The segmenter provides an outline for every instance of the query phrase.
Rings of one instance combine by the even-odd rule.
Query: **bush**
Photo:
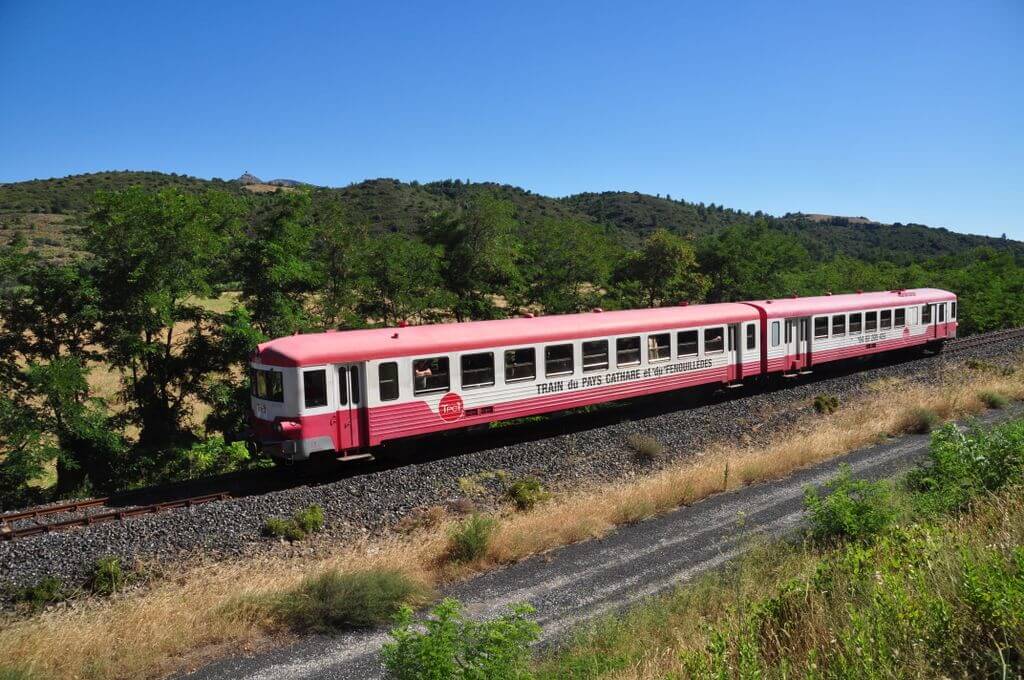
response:
[[[303,540],[310,534],[319,532],[323,528],[325,519],[323,509],[317,505],[312,505],[298,511],[290,519],[270,518],[265,521],[260,532],[265,536],[277,538],[283,538],[291,542]]]
[[[527,604],[514,605],[509,613],[491,621],[476,622],[465,617],[458,601],[450,598],[440,603],[421,627],[414,624],[412,610],[406,606],[400,611],[396,628],[391,631],[392,642],[386,643],[382,650],[382,660],[391,675],[398,680],[524,680],[531,677],[529,646],[539,638],[540,626],[531,618],[536,611]]]
[[[951,424],[934,433],[929,450],[929,464],[913,471],[907,477],[907,487],[918,493],[919,504],[933,511],[952,512],[965,507],[971,498],[985,492],[997,491],[1006,486],[1020,481],[1024,475],[1024,421],[1016,421],[986,430],[975,428],[964,434]]]
[[[906,417],[903,428],[906,432],[918,434],[925,434],[930,432],[938,426],[941,422],[941,418],[934,410],[926,408],[920,407],[912,410]]]
[[[89,589],[92,593],[103,596],[113,595],[124,587],[126,580],[119,557],[108,556],[97,560],[92,570],[88,584]]]
[[[312,505],[302,510],[301,510],[294,515],[294,520],[297,525],[306,534],[316,533],[322,530],[324,523],[324,510],[318,505]]]
[[[0,666],[0,680],[33,680],[36,676],[29,672],[15,667],[5,666]]]
[[[534,477],[526,477],[516,481],[507,489],[506,494],[507,498],[515,505],[517,509],[522,511],[529,510],[550,497],[550,494],[546,492],[540,480]]]
[[[453,561],[462,563],[474,561],[482,557],[486,552],[498,523],[496,519],[482,514],[473,514],[452,528],[449,537],[449,556]]]
[[[62,581],[54,576],[45,576],[35,584],[16,591],[14,595],[14,601],[19,604],[27,605],[32,611],[38,611],[49,605],[66,599],[68,595]]]
[[[272,617],[295,630],[324,632],[342,629],[374,626],[390,620],[404,604],[421,604],[429,599],[430,593],[427,588],[400,571],[392,570],[370,570],[346,573],[333,569],[306,579],[294,589],[273,598],[268,602]]]
[[[814,399],[813,406],[816,411],[820,414],[826,415],[834,413],[838,409],[839,403],[838,398],[832,395],[817,395]]]
[[[632,434],[627,437],[626,442],[627,446],[632,449],[638,458],[645,461],[652,461],[661,458],[665,452],[664,446],[656,439],[648,435]]]
[[[805,491],[804,504],[809,514],[812,533],[818,540],[835,541],[846,539],[861,540],[869,538],[877,534],[894,520],[896,516],[889,487],[883,482],[873,482],[853,479],[848,465],[843,465],[838,476],[824,485],[829,493],[823,496],[815,489],[809,486]]]
[[[1009,401],[1005,396],[997,392],[989,391],[983,391],[978,395],[982,402],[990,409],[1001,409],[1006,407]]]

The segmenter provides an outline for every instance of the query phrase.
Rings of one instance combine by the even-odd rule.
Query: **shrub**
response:
[[[420,604],[430,599],[429,589],[398,570],[370,570],[345,573],[332,569],[321,574],[307,578],[294,589],[272,598],[268,603],[272,617],[294,630],[323,632],[342,629],[378,625],[392,618],[403,604]]]
[[[324,510],[318,505],[313,505],[301,510],[294,515],[294,522],[307,534],[316,533],[322,530],[324,523]]]
[[[906,416],[903,428],[906,432],[920,434],[925,434],[930,432],[934,429],[941,423],[941,419],[935,411],[927,408],[920,407],[914,409]]]
[[[838,476],[824,485],[830,493],[823,495],[811,486],[805,489],[804,505],[809,514],[812,533],[818,540],[835,541],[844,539],[861,540],[866,539],[878,533],[892,522],[896,516],[889,487],[883,482],[873,482],[853,479],[848,465],[843,465]]]
[[[310,534],[319,532],[324,526],[324,511],[319,505],[312,505],[298,511],[289,520],[275,517],[267,519],[261,529],[261,533],[266,537],[283,538],[291,542],[302,540]]]
[[[31,680],[37,676],[25,670],[19,668],[7,666],[0,666],[0,680]]]
[[[53,603],[66,599],[67,595],[63,582],[58,578],[51,576],[45,576],[33,585],[22,588],[14,593],[14,602],[25,605],[34,611],[38,611]]]
[[[951,424],[942,428],[933,435],[929,451],[929,464],[912,471],[907,477],[908,488],[919,493],[918,503],[932,511],[949,512],[961,509],[974,497],[983,492],[997,491],[1010,484],[1019,482],[1024,474],[1024,421],[1016,421],[986,430],[975,428],[964,434]]]
[[[820,414],[826,415],[834,413],[838,409],[839,403],[838,398],[833,395],[822,394],[824,395],[818,395],[814,398],[813,407]]]
[[[526,477],[515,481],[507,490],[506,493],[507,498],[515,505],[517,509],[523,511],[531,509],[539,503],[549,498],[550,494],[546,492],[540,480],[534,477]]]
[[[414,624],[412,609],[403,607],[397,619],[397,627],[391,631],[392,642],[386,643],[382,650],[382,660],[391,675],[398,680],[524,680],[531,677],[529,646],[539,638],[540,626],[531,618],[536,611],[527,604],[514,605],[508,614],[490,621],[476,622],[465,617],[458,601],[448,598],[434,608],[430,617],[419,626]]]
[[[990,409],[1001,409],[1006,407],[1009,400],[1003,395],[997,392],[991,391],[982,391],[978,395],[982,402]]]
[[[627,437],[626,442],[627,446],[634,452],[639,459],[646,461],[651,461],[659,459],[664,455],[665,449],[663,445],[656,439],[648,435],[632,434]]]
[[[494,532],[497,527],[497,520],[492,517],[481,514],[473,514],[452,528],[449,537],[449,556],[453,561],[462,563],[474,561],[482,557],[486,552]]]
[[[95,594],[103,596],[110,596],[122,589],[125,584],[126,578],[119,557],[108,556],[97,560],[92,570],[88,584],[89,590]]]

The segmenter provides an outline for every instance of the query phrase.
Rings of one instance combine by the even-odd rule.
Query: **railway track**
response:
[[[48,523],[40,522],[40,519],[59,514],[75,514],[95,508],[104,506],[109,502],[110,498],[98,498],[51,506],[15,513],[11,513],[0,516],[0,539],[11,540],[79,527],[156,513],[178,508],[189,507],[224,500],[232,496],[228,492],[216,493],[121,509],[113,509],[92,513],[86,512],[80,516]],[[30,520],[34,523],[26,525],[14,525]]]
[[[208,493],[148,504],[131,506],[123,508],[111,508],[94,512],[89,511],[109,506],[115,499],[108,497],[86,499],[59,505],[53,505],[0,515],[0,540],[10,541],[56,531],[60,531],[112,521],[118,521],[140,516],[153,514],[173,509],[194,506],[228,499],[238,495],[225,491]],[[948,343],[945,352],[950,353],[1001,342],[1024,336],[1024,327],[993,332],[954,340]],[[65,514],[77,516],[50,522],[44,521],[48,518]]]

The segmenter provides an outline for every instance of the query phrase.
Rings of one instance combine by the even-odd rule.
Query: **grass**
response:
[[[784,476],[795,470],[874,443],[878,437],[907,431],[914,409],[927,408],[945,419],[978,413],[986,408],[978,394],[994,390],[1012,399],[1024,398],[1024,373],[964,372],[951,367],[946,385],[895,384],[872,390],[862,399],[849,402],[829,418],[808,420],[759,444],[715,446],[693,460],[674,463],[656,472],[633,479],[560,493],[532,510],[507,513],[491,530],[484,551],[470,550],[465,561],[452,562],[450,534],[461,524],[445,517],[401,535],[389,534],[342,545],[312,544],[301,554],[276,554],[235,562],[188,565],[142,589],[107,600],[85,600],[69,610],[55,610],[0,625],[0,656],[9,666],[27,669],[49,678],[122,678],[153,677],[192,665],[205,658],[265,640],[281,627],[266,611],[231,606],[242,599],[270,597],[296,589],[306,579],[334,569],[342,573],[395,569],[416,582],[431,586],[515,561],[569,543],[602,536],[617,525],[660,513],[733,487]]]
[[[479,560],[486,554],[498,524],[495,518],[481,514],[472,514],[461,522],[451,527],[449,531],[450,546],[448,552],[449,558],[456,563],[469,563]]]
[[[539,678],[614,678],[618,679],[758,677],[825,678],[872,677],[1020,677],[1024,669],[1024,487],[1019,486],[1024,468],[1019,454],[1024,443],[1024,421],[963,435],[947,427],[932,440],[931,463],[895,489],[880,483],[854,482],[843,474],[832,483],[836,498],[825,512],[818,497],[810,499],[812,534],[827,541],[760,543],[728,565],[668,594],[586,626],[566,645],[544,656],[535,667]]]
[[[839,399],[833,395],[824,394],[822,395],[818,395],[814,398],[813,405],[814,409],[820,414],[826,415],[834,413],[839,407]]]
[[[347,572],[331,569],[322,573],[306,578],[296,587],[249,604],[255,607],[257,613],[298,632],[329,632],[343,629],[375,626],[390,621],[403,605],[421,605],[432,599],[433,595],[429,587],[399,570],[388,569]]]
[[[1003,409],[1008,405],[1009,401],[1005,395],[995,391],[981,391],[978,396],[981,401],[990,409]]]
[[[665,448],[662,443],[652,436],[639,434],[631,434],[626,439],[626,444],[634,453],[638,459],[645,461],[652,461],[660,459],[665,455]]]
[[[323,509],[317,505],[312,505],[298,511],[290,518],[286,519],[275,517],[267,519],[262,526],[261,532],[265,537],[282,538],[292,542],[304,540],[308,535],[322,531],[325,519]]]

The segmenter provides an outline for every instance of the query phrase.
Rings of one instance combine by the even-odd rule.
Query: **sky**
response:
[[[778,215],[794,211],[868,217],[886,222],[913,222],[1024,240],[1024,0],[858,0],[854,2],[745,1],[424,3],[420,2],[61,2],[0,0],[0,182],[118,169],[154,170],[228,179],[247,171],[263,178],[289,178],[336,187],[376,176],[423,181],[452,178],[509,183],[555,197],[586,191],[632,190]]]

